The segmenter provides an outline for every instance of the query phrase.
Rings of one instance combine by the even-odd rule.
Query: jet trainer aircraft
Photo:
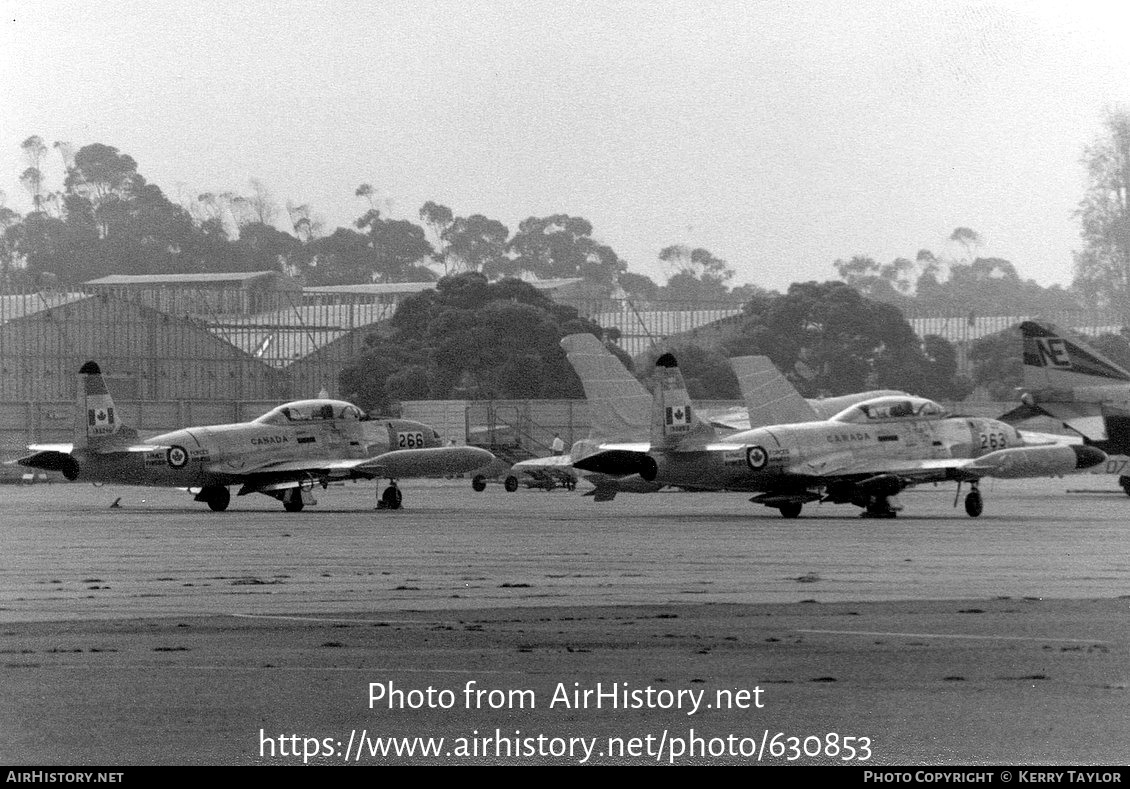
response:
[[[526,477],[535,485],[572,487],[579,472],[573,462],[599,450],[601,442],[646,441],[650,432],[651,394],[593,334],[581,333],[564,337],[561,344],[584,389],[591,421],[590,436],[574,444],[569,454],[521,461],[513,466],[507,481],[507,490],[517,490],[519,478]],[[766,356],[730,358],[746,404],[744,409],[698,412],[713,428],[730,433],[768,424],[823,420],[855,403],[885,395],[906,395],[902,391],[880,390],[808,401],[800,395]],[[662,489],[662,485],[642,479],[637,474],[619,477],[589,471],[581,473],[596,489],[588,493],[598,501],[609,501],[619,492],[649,493]]]
[[[806,502],[854,503],[869,517],[894,517],[897,511],[890,499],[907,487],[925,482],[954,481],[969,483],[972,489],[965,499],[966,513],[975,518],[984,510],[978,483],[985,476],[1005,478],[1060,475],[1093,466],[1105,460],[1105,454],[1093,447],[1058,443],[1028,444],[1018,430],[998,420],[947,416],[941,406],[927,399],[908,396],[889,396],[861,402],[826,421],[760,427],[721,438],[694,414],[675,357],[668,352],[656,362],[657,385],[652,412],[651,439],[648,443],[603,444],[596,452],[573,462],[576,468],[617,476],[637,475],[647,482],[706,490],[756,491],[752,501],[779,509],[784,518],[797,518]]]
[[[1109,456],[1102,469],[1095,469],[1095,473],[1119,473],[1119,484],[1130,495],[1130,384],[1130,373],[1076,336],[1050,322],[1024,321],[1020,327],[1023,338],[1023,381],[1021,405],[1000,418],[1014,424],[1039,415],[1052,417],[1081,437],[1083,441],[1105,451]]]
[[[370,419],[360,408],[348,402],[323,398],[286,403],[247,423],[183,428],[141,441],[136,430],[121,423],[97,363],[88,361],[79,371],[74,444],[34,445],[28,448],[34,453],[15,461],[27,467],[61,471],[66,479],[196,489],[195,500],[206,503],[213,511],[224,511],[230,503],[229,486],[240,485],[238,495],[261,493],[280,500],[287,512],[297,512],[313,502],[312,487],[340,480],[389,478],[390,484],[380,497],[383,507],[399,509],[403,497],[394,480],[405,477],[456,474],[473,470],[495,460],[489,451],[474,447],[445,446],[432,427],[406,419]]]

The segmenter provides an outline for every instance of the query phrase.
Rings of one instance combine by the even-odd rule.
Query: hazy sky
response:
[[[526,216],[568,212],[592,221],[595,238],[613,247],[634,271],[665,280],[657,250],[674,242],[706,247],[736,270],[735,280],[782,290],[794,280],[835,278],[834,260],[864,253],[883,263],[925,248],[954,257],[961,251],[946,239],[958,225],[975,229],[986,241],[980,254],[1006,258],[1040,284],[1070,283],[1073,251],[1081,247],[1075,210],[1085,187],[1082,150],[1099,136],[1106,109],[1130,106],[1130,2],[759,2],[337,1],[0,0],[0,183],[9,207],[24,213],[30,204],[19,180],[24,138],[112,145],[137,160],[140,172],[174,199],[210,191],[244,191],[253,177],[267,185],[278,203],[309,203],[328,230],[351,223],[367,206],[353,194],[359,183],[372,183],[392,218],[414,220],[427,199],[447,205],[458,215],[481,213],[515,227]],[[48,165],[49,188],[62,186],[58,160]]]

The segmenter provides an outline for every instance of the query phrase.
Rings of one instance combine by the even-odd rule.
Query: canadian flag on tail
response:
[[[116,424],[113,404],[108,396],[87,396],[87,430],[89,436],[114,434]]]
[[[671,427],[676,426],[689,426],[691,423],[691,405],[685,405],[672,407],[670,406],[666,407],[666,424]]]

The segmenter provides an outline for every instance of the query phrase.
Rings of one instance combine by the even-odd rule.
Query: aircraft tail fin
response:
[[[730,364],[737,378],[749,415],[749,427],[754,428],[769,425],[814,421],[819,418],[816,411],[799,393],[766,356],[731,357]]]
[[[589,407],[592,435],[605,441],[626,440],[644,440],[651,429],[648,419],[652,401],[651,396],[639,381],[626,369],[621,360],[611,353],[598,338],[587,332],[564,337],[561,342],[569,360],[581,381]]]
[[[696,417],[684,379],[679,369],[674,355],[668,352],[661,355],[656,362],[656,386],[653,396],[651,433],[650,442],[653,449],[685,451],[702,447],[715,437],[714,428]]]
[[[1130,384],[1130,373],[1073,334],[1047,322],[1031,320],[1021,323],[1023,342],[1023,385],[1029,390],[1082,388],[1113,384]]]
[[[137,431],[121,422],[120,415],[107,388],[98,364],[89,360],[83,365],[78,374],[77,398],[75,416],[74,447],[96,447],[112,445],[137,438]]]

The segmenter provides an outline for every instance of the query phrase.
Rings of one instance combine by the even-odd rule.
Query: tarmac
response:
[[[254,764],[565,764],[1123,765],[1130,754],[1130,547],[1125,529],[1130,501],[1110,476],[985,483],[985,514],[967,518],[952,485],[908,490],[896,520],[861,519],[853,506],[807,505],[800,519],[790,520],[737,494],[667,492],[596,503],[582,491],[472,491],[468,480],[405,480],[403,510],[377,510],[372,483],[318,489],[319,505],[291,514],[263,495],[234,498],[228,512],[214,514],[184,491],[70,484],[5,486],[0,571],[0,763],[33,765]]]

